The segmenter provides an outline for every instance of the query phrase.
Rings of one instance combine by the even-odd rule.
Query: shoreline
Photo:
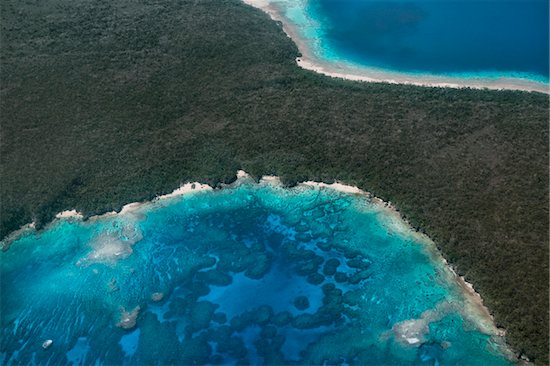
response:
[[[296,45],[302,56],[296,58],[296,63],[301,68],[334,78],[356,81],[375,83],[400,84],[427,87],[439,87],[459,89],[471,88],[469,89],[510,90],[550,94],[550,84],[527,79],[509,77],[481,78],[468,78],[439,75],[417,75],[376,69],[365,66],[342,62],[328,62],[317,56],[311,46],[300,34],[299,28],[286,18],[280,9],[268,0],[241,0],[246,4],[261,10],[270,16],[272,20],[281,22],[283,30]]]
[[[499,347],[500,350],[507,359],[514,362],[529,362],[529,359],[519,359],[505,341],[505,330],[496,326],[490,311],[484,304],[482,296],[476,291],[474,286],[463,277],[458,275],[451,264],[445,259],[433,241],[425,234],[416,231],[392,204],[372,195],[372,194],[357,187],[336,181],[330,184],[322,182],[308,181],[301,182],[295,187],[285,188],[278,176],[262,176],[257,183],[244,170],[240,170],[236,174],[237,178],[233,183],[221,186],[220,190],[235,188],[242,184],[251,183],[258,185],[265,185],[287,189],[293,189],[303,187],[315,189],[327,189],[349,195],[363,196],[365,202],[380,212],[384,212],[390,219],[387,224],[402,235],[411,236],[418,244],[423,245],[435,266],[440,269],[447,280],[456,284],[464,301],[465,309],[461,312],[465,317],[471,319],[479,331],[493,337],[498,337],[504,341]],[[119,215],[128,215],[145,206],[150,206],[163,201],[203,191],[213,191],[217,189],[206,184],[195,182],[188,182],[181,185],[170,193],[158,196],[148,201],[134,202],[124,205],[119,212],[114,211],[92,216],[86,219],[83,214],[74,209],[60,212],[43,228],[46,229],[53,224],[63,221],[95,221]],[[0,242],[2,251],[8,250],[11,244],[25,234],[36,230],[34,222],[23,226]]]

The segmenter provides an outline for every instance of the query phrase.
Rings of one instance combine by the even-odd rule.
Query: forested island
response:
[[[5,0],[2,5],[1,58],[1,139],[0,236],[4,237],[31,221],[40,229],[62,210],[75,209],[89,216],[121,208],[126,203],[146,200],[177,188],[182,182],[197,181],[215,186],[235,180],[236,171],[241,168],[255,177],[278,174],[288,186],[307,180],[330,182],[335,180],[357,186],[394,205],[413,226],[433,239],[449,262],[474,285],[494,315],[497,325],[506,329],[509,345],[538,364],[548,364],[548,96],[537,93],[440,88],[355,82],[330,78],[297,67],[295,59],[300,53],[281,27],[265,14],[237,0],[132,2],[123,0],[87,2]]]

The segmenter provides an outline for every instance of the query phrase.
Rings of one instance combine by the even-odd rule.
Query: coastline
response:
[[[550,84],[521,78],[504,77],[486,78],[482,77],[471,78],[437,75],[421,74],[417,75],[376,69],[364,66],[341,62],[328,62],[317,56],[309,43],[301,35],[297,27],[284,16],[281,9],[267,0],[241,0],[246,4],[261,10],[266,13],[275,21],[281,22],[283,30],[287,35],[297,46],[302,56],[296,58],[297,65],[304,69],[335,78],[356,81],[377,83],[400,84],[428,87],[440,87],[460,89],[465,88],[499,90],[512,90],[550,94]]]
[[[424,247],[436,267],[440,269],[446,280],[456,283],[464,301],[464,308],[461,312],[465,317],[473,320],[479,331],[493,337],[497,337],[503,340],[506,334],[505,329],[497,328],[489,309],[484,304],[483,299],[470,282],[466,281],[463,276],[459,276],[437,248],[434,242],[426,235],[415,230],[402,216],[395,206],[357,187],[336,181],[331,184],[312,181],[305,181],[297,184],[297,188],[328,189],[350,195],[355,195],[364,197],[366,203],[376,210],[385,213],[389,219],[386,223],[402,235],[410,236],[418,243]],[[203,191],[212,191],[216,189],[206,184],[195,182],[189,182],[181,185],[170,193],[158,196],[149,201],[127,203],[119,212],[113,211],[98,215],[95,215],[85,219],[83,214],[75,210],[66,210],[57,214],[54,220],[47,224],[44,229],[57,222],[69,220],[82,221],[94,221],[104,219],[112,216],[133,214],[139,209],[175,198]],[[240,169],[236,174],[237,180],[230,184],[222,185],[221,189],[234,188],[244,183],[251,182],[255,184],[284,188],[280,178],[276,176],[262,176],[258,183],[254,182],[248,173]],[[8,250],[11,244],[22,236],[36,230],[33,222],[22,227],[0,243],[3,251]],[[513,351],[504,341],[499,345],[500,351],[512,362],[530,362],[525,358],[518,359]]]

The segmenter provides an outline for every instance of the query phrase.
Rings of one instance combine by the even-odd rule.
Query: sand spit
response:
[[[394,84],[404,84],[429,87],[464,88],[501,90],[517,90],[550,94],[550,84],[525,79],[504,77],[500,78],[466,78],[438,75],[416,75],[386,71],[343,62],[328,62],[317,56],[309,42],[302,37],[297,27],[284,16],[281,9],[269,0],[241,0],[245,3],[261,10],[268,14],[273,20],[281,22],[285,33],[294,41],[303,56],[296,58],[297,65],[304,69],[312,71],[331,77],[364,82],[378,82]]]

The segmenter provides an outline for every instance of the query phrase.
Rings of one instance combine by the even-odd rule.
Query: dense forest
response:
[[[173,190],[183,182],[198,181],[216,185],[234,180],[237,169],[243,169],[256,177],[268,174],[280,175],[289,186],[303,180],[340,181],[357,186],[393,203],[415,227],[432,237],[445,256],[482,294],[498,325],[507,329],[507,340],[516,351],[540,364],[548,363],[548,157],[548,96],[536,93],[439,88],[353,82],[325,77],[296,67],[297,48],[276,22],[260,11],[235,0],[130,1],[126,0],[3,0],[1,6],[1,138],[0,237],[34,220],[39,228],[50,221],[58,211],[75,208],[89,216],[119,208],[129,202],[144,200]]]

